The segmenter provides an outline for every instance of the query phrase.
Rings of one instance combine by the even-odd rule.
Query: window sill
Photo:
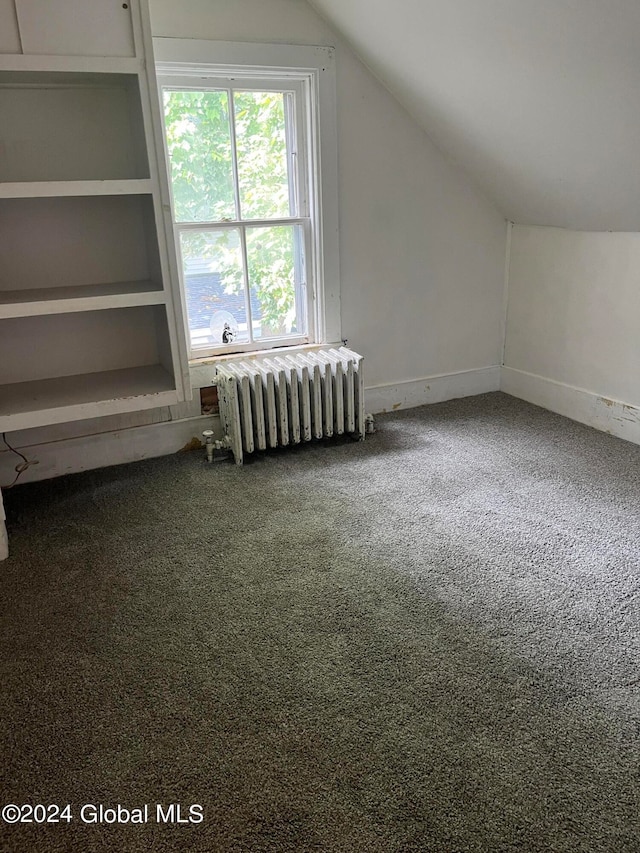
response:
[[[194,390],[209,386],[215,379],[217,364],[237,360],[249,361],[258,357],[275,357],[289,354],[311,352],[330,347],[339,347],[344,345],[343,341],[334,342],[307,344],[292,346],[286,346],[250,352],[205,357],[198,359],[189,360],[189,370],[191,386]]]

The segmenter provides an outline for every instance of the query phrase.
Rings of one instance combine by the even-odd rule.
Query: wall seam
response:
[[[505,247],[504,274],[501,325],[501,348],[500,363],[503,368],[505,364],[506,338],[507,334],[508,314],[510,278],[511,249],[513,222],[508,220],[507,223]]]

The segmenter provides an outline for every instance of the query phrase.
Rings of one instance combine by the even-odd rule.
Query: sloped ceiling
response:
[[[350,43],[360,57],[417,120],[443,152],[470,174],[507,218],[518,223],[548,225],[587,230],[640,231],[640,0],[310,0],[312,6]]]

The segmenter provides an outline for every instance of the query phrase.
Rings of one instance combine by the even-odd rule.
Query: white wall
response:
[[[365,356],[367,386],[392,385],[431,376],[486,368],[499,364],[505,239],[505,220],[438,151],[417,124],[305,1],[293,0],[151,0],[153,35],[158,36],[225,40],[328,44],[336,47],[342,303],[342,331],[351,346]]]
[[[507,392],[634,441],[640,440],[640,233],[579,232],[553,228],[516,226],[512,230],[509,276],[507,327],[502,387]]]

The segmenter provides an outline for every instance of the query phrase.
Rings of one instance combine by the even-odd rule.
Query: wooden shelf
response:
[[[62,313],[66,313],[145,305],[164,304],[167,296],[155,281],[134,281],[111,283],[4,291],[0,291],[0,319]]]
[[[174,404],[179,400],[172,375],[161,365],[152,365],[33,381],[16,383],[0,386],[0,433],[78,419]]]
[[[0,183],[0,198],[32,198],[55,197],[132,195],[151,194],[152,190],[152,183],[150,179],[132,179],[130,180],[49,181],[15,182]]]
[[[144,69],[144,64],[141,58],[121,57],[95,57],[25,54],[0,54],[0,71],[51,72],[65,72],[119,74],[132,74],[141,73]]]

